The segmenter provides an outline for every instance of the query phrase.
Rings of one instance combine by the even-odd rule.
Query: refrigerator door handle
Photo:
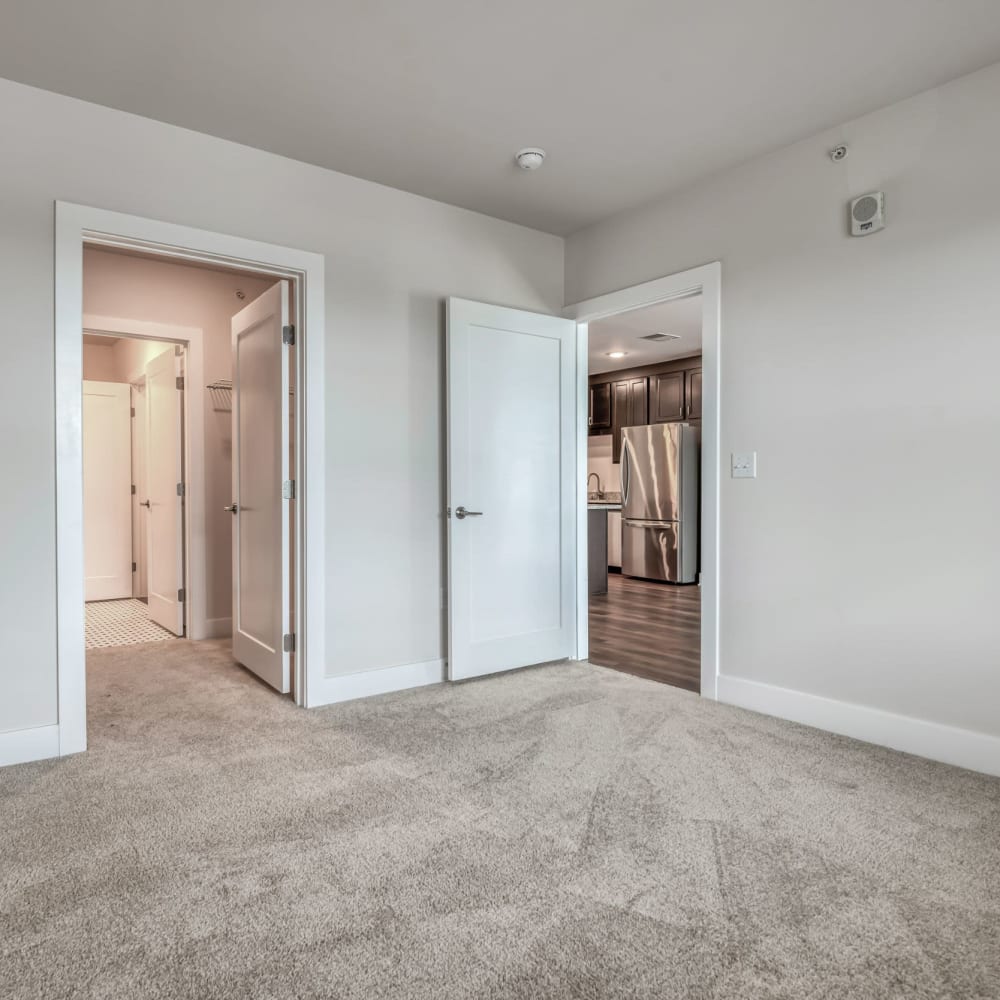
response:
[[[628,499],[629,483],[629,478],[628,443],[625,439],[622,444],[621,461],[621,499],[623,512]]]

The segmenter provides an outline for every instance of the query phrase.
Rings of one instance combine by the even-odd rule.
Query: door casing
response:
[[[325,672],[325,375],[325,258],[319,254],[58,200],[55,204],[55,299],[57,686],[59,756],[86,750],[86,678],[83,587],[81,420],[83,247],[85,243],[135,250],[169,259],[231,267],[293,281],[296,309],[296,529],[294,562],[297,578],[295,699],[306,707],[336,700]],[[198,434],[202,407],[191,407],[191,436]],[[205,386],[203,370],[197,374],[197,385]],[[196,378],[189,355],[190,377]],[[192,517],[189,544],[195,531]]]
[[[577,460],[577,548],[576,657],[586,660],[589,650],[589,604],[587,568],[588,322],[699,293],[702,297],[702,342],[703,396],[701,474],[701,697],[718,698],[719,652],[720,396],[721,300],[721,264],[717,261],[573,304],[563,309],[563,315],[577,321],[577,411],[578,415]]]

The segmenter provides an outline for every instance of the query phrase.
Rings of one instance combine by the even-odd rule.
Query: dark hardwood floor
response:
[[[589,602],[590,662],[696,692],[700,692],[700,587],[693,585],[673,585],[624,577],[618,573],[610,573],[607,595],[591,596]]]

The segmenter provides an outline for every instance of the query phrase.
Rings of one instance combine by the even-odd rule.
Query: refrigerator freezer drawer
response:
[[[685,544],[687,532],[682,531],[682,522],[660,522],[624,520],[622,526],[622,571],[625,575],[676,583],[696,583],[697,567],[696,545]],[[691,553],[685,550],[692,547]]]

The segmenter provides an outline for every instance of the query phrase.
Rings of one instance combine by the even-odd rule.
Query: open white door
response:
[[[146,508],[147,563],[146,568],[149,614],[152,619],[179,637],[184,634],[183,473],[183,412],[181,382],[181,360],[173,347],[154,358],[146,366],[146,477],[147,495],[143,503]]]
[[[131,518],[130,389],[128,384],[84,381],[82,402],[85,601],[128,598],[132,596],[131,550],[132,546]]]
[[[576,354],[574,321],[458,299],[448,299],[448,402],[449,678],[457,680],[572,656],[575,630],[575,570]]]
[[[147,430],[145,380],[140,383],[131,385],[132,427],[131,454],[132,458],[132,540],[133,582],[132,597],[139,599],[148,599],[146,566],[147,560],[147,512],[143,502],[148,494],[146,474],[146,434]]]
[[[289,501],[293,491],[289,479],[289,365],[283,330],[289,326],[289,283],[282,281],[273,286],[232,318],[233,385],[233,448],[232,469],[234,530],[233,535],[233,657],[282,693],[290,690],[289,584]]]

